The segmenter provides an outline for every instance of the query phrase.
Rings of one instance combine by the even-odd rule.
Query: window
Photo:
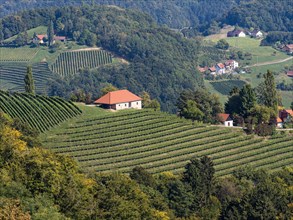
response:
[[[125,108],[127,105],[128,104],[125,104]]]
[[[138,105],[138,101],[136,104]]]

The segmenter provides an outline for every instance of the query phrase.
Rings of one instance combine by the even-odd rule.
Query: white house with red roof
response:
[[[218,65],[217,63],[215,67],[216,69],[216,73],[219,74],[225,74],[225,69],[226,71],[225,65],[222,63],[218,63]]]
[[[233,60],[228,60],[224,63],[225,65],[226,70],[230,70],[230,71],[235,69],[236,67],[237,69],[239,67],[239,63],[237,61]]]
[[[225,126],[229,127],[233,127],[233,120],[230,115],[231,114],[220,113],[218,114],[217,115],[217,119]]]
[[[142,107],[142,98],[134,94],[127,90],[117,90],[119,91],[115,91],[109,92],[105,95],[95,101],[94,104],[97,104],[104,108],[109,109],[118,110],[134,108],[135,109],[141,109]]]
[[[251,36],[255,38],[262,38],[263,37],[263,33],[259,30],[258,29],[254,29],[251,33]]]

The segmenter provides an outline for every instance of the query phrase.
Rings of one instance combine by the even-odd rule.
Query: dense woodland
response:
[[[278,172],[270,174],[262,170],[255,171],[248,167],[235,171],[233,175],[223,178],[216,178],[212,160],[207,157],[193,159],[185,166],[185,170],[182,175],[176,176],[171,173],[163,173],[153,176],[141,167],[134,168],[129,176],[113,172],[100,174],[89,171],[82,171],[74,161],[68,157],[54,154],[49,151],[37,147],[41,145],[37,138],[37,133],[30,130],[27,126],[0,113],[0,219],[124,219],[243,219],[290,219],[292,215],[292,208],[293,198],[292,187],[293,181],[291,168],[285,168]]]
[[[234,25],[238,25],[247,28],[259,28],[264,31],[283,31],[288,32],[292,31],[292,1],[288,0],[275,1],[265,0],[250,1],[238,0],[225,0],[221,1],[213,0],[207,0],[165,1],[146,0],[140,1],[130,0],[126,1],[114,0],[87,0],[83,1],[79,0],[73,1],[69,0],[53,1],[42,0],[40,1],[30,1],[18,0],[10,1],[0,0],[0,17],[25,9],[38,8],[42,8],[54,6],[61,6],[89,4],[99,4],[116,5],[120,7],[127,8],[137,9],[147,13],[153,17],[159,24],[164,24],[172,28],[181,29],[183,33],[194,35],[199,33],[208,34],[215,33],[223,23]]]

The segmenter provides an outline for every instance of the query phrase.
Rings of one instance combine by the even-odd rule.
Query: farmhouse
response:
[[[284,46],[283,49],[285,52],[289,53],[293,53],[293,44],[288,44]]]
[[[283,122],[289,122],[293,117],[293,110],[284,110],[286,109],[279,111],[279,117],[282,121]]]
[[[287,71],[286,74],[288,77],[293,77],[293,71]]]
[[[251,36],[255,38],[262,38],[263,37],[263,33],[257,29],[255,29],[251,32]]]
[[[239,63],[237,61],[233,60],[229,60],[225,62],[225,64],[226,70],[230,71],[233,70],[234,70],[234,69],[239,67]]]
[[[116,91],[110,92],[95,101],[94,104],[97,104],[104,108],[109,109],[119,110],[126,109],[134,108],[137,109],[141,109],[142,107],[142,98],[132,93],[127,90],[120,90]]]
[[[219,63],[215,66],[216,70],[216,73],[219,74],[225,74],[225,69],[226,71],[225,66],[223,63]]]
[[[32,39],[33,43],[38,44],[36,43],[40,44],[44,44],[46,42],[44,41],[47,37],[48,36],[44,34],[42,35],[37,35]],[[64,42],[66,41],[66,37],[64,36],[54,36],[54,40],[53,43],[55,43],[55,41],[59,41]]]
[[[276,126],[279,128],[283,128],[283,122],[281,118],[279,117],[277,117]]]
[[[223,126],[232,127],[233,127],[233,120],[230,116],[229,114],[222,113],[218,113],[220,114],[217,114],[217,117],[219,121],[223,124],[225,125]]]
[[[230,31],[227,33],[227,37],[246,37],[246,35],[244,31],[240,30],[232,30],[234,31]]]

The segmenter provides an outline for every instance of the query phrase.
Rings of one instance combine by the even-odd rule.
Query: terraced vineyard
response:
[[[62,53],[58,56],[56,60],[51,66],[52,71],[61,75],[61,76],[65,76],[70,75],[77,73],[80,69],[85,68],[95,68],[101,65],[112,63],[112,58],[110,54],[103,50],[95,49],[91,49],[93,50],[87,50],[71,51]]]
[[[31,128],[34,128],[41,132],[43,132],[57,125],[66,120],[76,116],[80,114],[81,110],[73,104],[62,99],[58,97],[33,96],[33,95],[22,93],[16,93],[12,95],[7,92],[0,91],[0,110],[9,115],[13,118],[19,118],[23,122],[27,123]]]
[[[37,48],[5,48],[1,47],[0,50],[0,62],[28,62],[35,56],[39,49]]]
[[[185,164],[192,158],[207,155],[212,156],[218,176],[222,176],[231,173],[234,169],[247,164],[272,170],[278,169],[284,166],[293,164],[293,138],[285,135],[273,138],[267,140],[262,138],[244,135],[240,129],[222,128],[214,126],[198,125],[192,126],[191,122],[166,113],[162,113],[146,110],[128,110],[112,113],[108,113],[97,108],[83,107],[83,114],[67,123],[42,135],[42,139],[46,148],[52,149],[55,153],[68,154],[77,159],[82,167],[101,172],[116,170],[127,173],[135,166],[140,165],[146,168],[152,173],[157,173],[167,171],[179,172],[183,170]]]
[[[214,88],[216,90],[222,94],[225,95],[229,95],[229,93],[234,87],[238,87],[240,89],[245,85],[245,81],[239,80],[224,80],[222,81],[218,81],[210,82]]]
[[[0,89],[4,90],[8,90],[14,92],[24,92],[24,79],[27,69],[27,67],[28,63],[24,62],[0,62]],[[36,93],[46,94],[46,84],[48,80],[49,79],[53,77],[52,73],[49,69],[47,63],[36,63],[32,65],[32,67],[33,77],[35,81]]]

